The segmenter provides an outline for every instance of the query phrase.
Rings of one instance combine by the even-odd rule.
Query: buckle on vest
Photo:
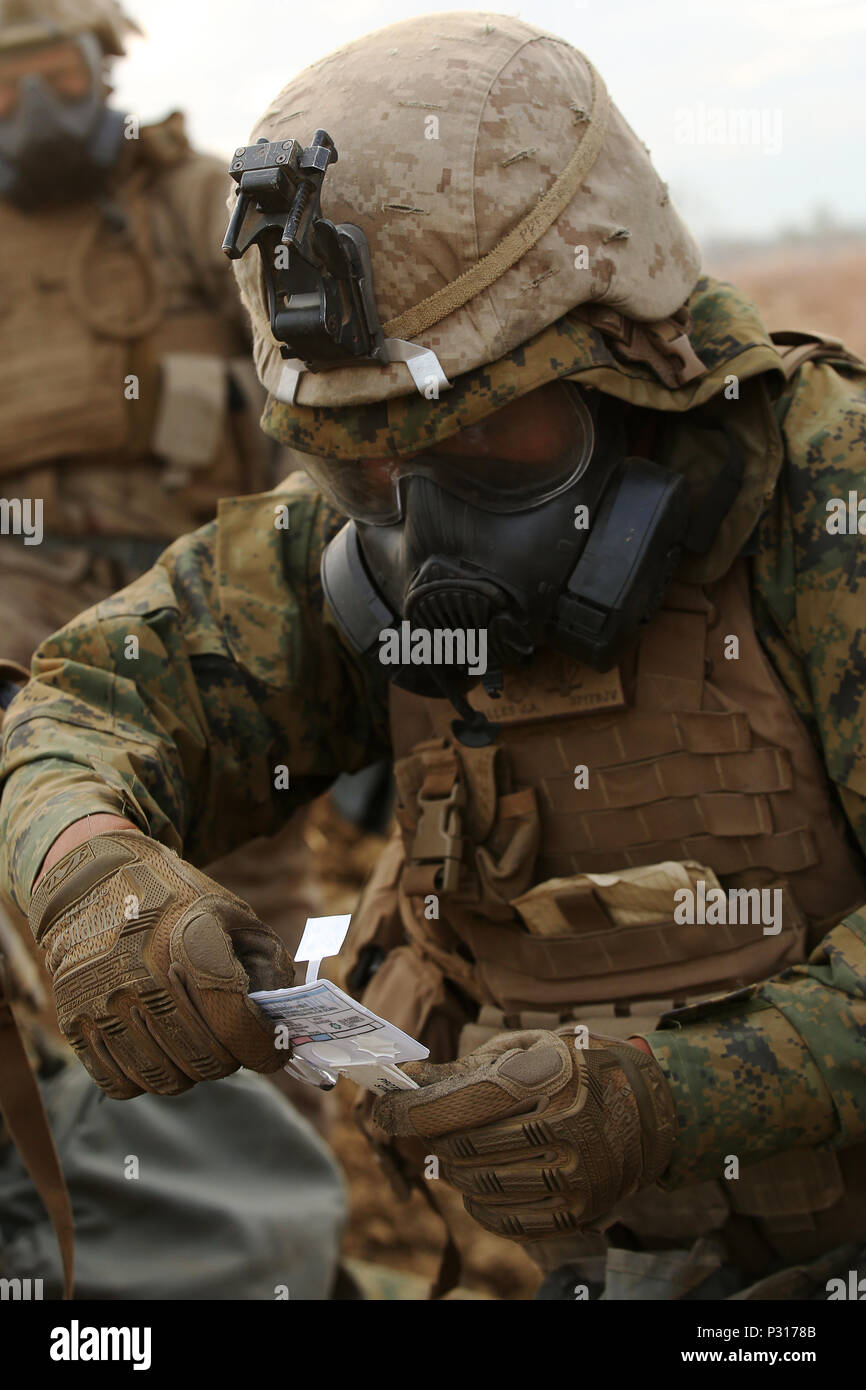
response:
[[[466,802],[465,790],[461,782],[454,782],[445,797],[433,797],[420,792],[417,800],[419,816],[411,851],[411,865],[428,865],[436,870],[434,882],[437,890],[450,894],[457,890],[462,856],[462,817],[459,810]]]

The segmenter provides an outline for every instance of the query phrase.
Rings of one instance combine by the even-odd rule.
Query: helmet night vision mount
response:
[[[293,400],[301,370],[320,371],[329,367],[406,361],[418,389],[424,393],[432,374],[441,390],[450,386],[434,353],[420,346],[384,336],[373,294],[370,254],[365,232],[350,222],[335,224],[321,215],[321,191],[325,172],[339,157],[332,138],[320,128],[307,148],[294,139],[273,143],[262,137],[257,144],[237,149],[228,170],[239,189],[222,248],[230,259],[240,259],[254,243],[259,248],[267,295],[271,330],[287,365],[278,398]],[[250,213],[255,217],[247,230]]]

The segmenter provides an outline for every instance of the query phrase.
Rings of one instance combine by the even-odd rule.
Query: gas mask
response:
[[[360,657],[401,687],[420,695],[451,699],[461,716],[452,729],[464,743],[488,743],[497,731],[464,697],[479,677],[490,696],[499,696],[508,668],[527,662],[541,646],[549,645],[598,670],[610,670],[658,606],[678,564],[688,522],[688,488],[683,478],[647,459],[626,456],[622,403],[561,381],[552,388],[563,393],[572,417],[569,444],[558,458],[543,465],[503,461],[488,456],[424,454],[374,465],[304,460],[307,470],[336,506],[351,518],[324,551],[321,574],[326,597],[344,636]]]
[[[0,120],[0,196],[25,210],[55,206],[96,193],[105,185],[117,161],[123,141],[125,114],[105,106],[102,83],[102,49],[96,37],[87,33],[74,40],[89,69],[91,80],[87,95],[76,100],[63,100],[40,75],[33,73],[20,78],[19,98],[13,112]]]

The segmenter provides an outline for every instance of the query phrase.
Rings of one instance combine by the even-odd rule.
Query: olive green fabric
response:
[[[40,1084],[70,1192],[76,1226],[76,1299],[190,1300],[327,1299],[332,1289],[346,1212],[346,1194],[337,1165],[313,1129],[269,1083],[245,1071],[176,1097],[143,1096],[124,1102],[106,1100],[81,1067],[73,1062]],[[0,1143],[0,1277],[43,1280],[43,1298],[59,1298],[63,1287],[54,1233],[13,1145]]]

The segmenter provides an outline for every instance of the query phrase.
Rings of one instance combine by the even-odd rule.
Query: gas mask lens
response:
[[[17,54],[5,55],[0,59],[0,120],[11,116],[27,98],[28,91],[43,100],[55,99],[62,103],[71,104],[86,98],[93,88],[93,77],[81,48],[74,41],[41,46],[21,56]]]
[[[578,387],[569,382],[550,382],[536,393],[537,409],[530,417],[523,397],[445,441],[434,450],[399,459],[371,459],[352,461],[327,461],[306,455],[303,465],[319,487],[340,511],[356,521],[384,527],[401,521],[406,484],[414,477],[426,477],[446,492],[468,504],[493,513],[521,512],[543,504],[576,482],[588,466],[594,447],[593,419]]]

